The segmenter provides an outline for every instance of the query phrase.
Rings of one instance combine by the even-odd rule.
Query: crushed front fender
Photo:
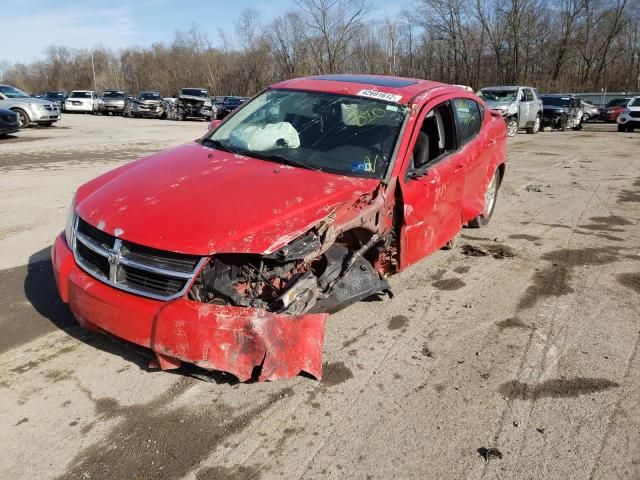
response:
[[[242,381],[250,380],[255,367],[261,367],[260,382],[294,377],[300,373],[305,372],[320,380],[322,373],[322,355],[324,339],[324,325],[328,314],[309,314],[297,316],[280,315],[257,309],[203,304],[187,301],[178,301],[167,304],[156,316],[152,330],[151,347],[158,354],[198,365],[202,368],[229,372]],[[159,358],[161,366],[163,361]]]

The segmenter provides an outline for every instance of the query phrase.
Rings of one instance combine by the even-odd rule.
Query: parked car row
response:
[[[539,95],[535,88],[524,86],[494,86],[481,89],[477,93],[486,103],[488,107],[499,112],[503,117],[506,123],[508,136],[513,136],[521,129],[526,129],[527,133],[534,134],[543,129],[555,129],[563,131],[568,129],[581,130],[583,122],[599,120],[610,123],[618,122],[618,131],[633,131],[640,120],[640,97],[632,97],[617,98],[610,101],[604,108],[600,109],[588,101],[583,100],[574,95],[553,94]]]
[[[0,85],[0,136],[15,132],[32,124],[47,127],[60,120],[62,112],[88,113],[102,115],[119,115],[129,117],[143,117],[179,120],[202,119],[209,121],[223,118],[233,111],[246,101],[247,97],[229,96],[211,97],[207,90],[202,88],[184,88],[174,97],[163,98],[159,91],[141,91],[135,96],[129,96],[125,91],[117,89],[107,89],[100,95],[92,90],[75,90],[68,92],[61,90],[50,90],[43,95],[33,96],[10,85]],[[16,120],[17,127],[13,126]]]

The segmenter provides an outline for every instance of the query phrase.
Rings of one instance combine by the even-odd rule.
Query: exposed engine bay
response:
[[[204,268],[189,292],[190,298],[195,301],[219,305],[259,308],[270,312],[293,315],[309,312],[332,313],[369,296],[380,293],[392,294],[384,277],[388,269],[393,250],[391,236],[382,239],[376,234],[353,231],[346,232],[332,243],[327,241],[327,233],[313,229],[270,255],[228,254],[214,256]]]

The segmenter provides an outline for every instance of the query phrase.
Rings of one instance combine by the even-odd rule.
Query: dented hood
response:
[[[373,191],[379,184],[378,180],[347,177],[283,165],[212,149],[194,143],[173,148],[128,164],[105,174],[80,187],[76,197],[77,211],[84,220],[108,233],[136,243],[164,250],[200,255],[237,252],[254,253],[271,253],[292,240],[324,218],[341,204],[355,201],[363,194]]]

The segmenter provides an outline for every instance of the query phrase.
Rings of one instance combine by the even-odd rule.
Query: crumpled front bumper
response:
[[[322,372],[322,354],[324,339],[324,325],[328,314],[309,314],[297,316],[280,315],[256,309],[204,304],[181,298],[167,302],[149,299],[115,289],[91,277],[78,267],[62,233],[55,241],[51,254],[58,289],[63,301],[68,304],[77,321],[85,327],[108,333],[120,338],[151,349],[155,352],[161,369],[178,368],[182,361],[195,364],[205,369],[229,372],[242,381],[250,380],[255,367],[261,367],[260,381],[294,377],[303,371],[320,380]]]

